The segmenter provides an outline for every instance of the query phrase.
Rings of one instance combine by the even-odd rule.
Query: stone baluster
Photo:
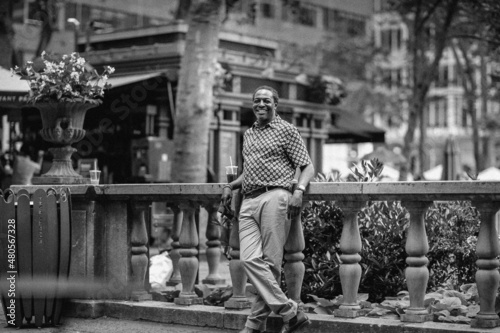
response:
[[[148,234],[146,224],[146,217],[150,203],[141,201],[132,201],[132,220],[131,243],[131,288],[131,299],[136,301],[145,300],[149,300],[153,297],[145,290],[145,283],[146,273],[149,265],[148,252]]]
[[[498,234],[495,221],[495,215],[499,208],[499,202],[478,201],[473,203],[475,207],[479,210],[481,217],[481,221],[476,250],[477,258],[476,263],[478,267],[476,274],[476,281],[480,302],[480,310],[476,317],[471,323],[471,327],[491,328],[499,326],[499,319],[495,309],[495,302],[500,279],[498,270],[499,266],[499,262],[497,258],[499,254]]]
[[[424,298],[429,277],[429,271],[427,267],[428,261],[426,257],[429,248],[425,226],[424,216],[428,208],[433,202],[406,201],[401,203],[408,211],[410,215],[410,221],[405,248],[408,256],[406,260],[408,266],[405,271],[410,300],[410,306],[400,318],[404,322],[419,322],[432,321],[432,316],[426,309],[424,305]]]
[[[173,215],[172,240],[172,249],[170,252],[170,256],[172,260],[173,268],[172,276],[167,283],[167,286],[175,286],[181,283],[181,277],[178,263],[180,258],[180,247],[179,238],[182,224],[183,216],[183,212],[179,207],[177,203],[167,205],[172,209],[174,216]]]
[[[340,256],[341,262],[339,274],[341,280],[343,295],[343,302],[338,309],[334,311],[334,316],[341,317],[354,318],[359,316],[361,308],[357,300],[357,296],[362,272],[360,264],[361,240],[358,223],[358,212],[367,204],[363,201],[342,201],[337,203],[344,213],[344,217],[343,226],[340,243],[340,249],[342,253]]]
[[[296,218],[292,219],[288,237],[284,247],[285,251],[284,259],[285,258],[284,272],[288,293],[288,297],[290,298],[299,304],[302,304],[300,296],[302,284],[305,272],[305,266],[303,262],[304,256],[302,252],[305,247],[305,241],[301,221],[301,213]]]
[[[178,298],[174,298],[174,303],[178,305],[184,305],[203,304],[203,298],[197,296],[194,291],[194,287],[199,267],[199,262],[197,257],[198,253],[197,247],[199,243],[198,231],[196,225],[195,216],[197,208],[197,205],[191,202],[180,203],[179,207],[183,212],[183,220],[179,239],[180,247],[179,252],[181,256],[179,260],[179,268],[181,276],[182,286],[182,290]]]
[[[218,272],[221,255],[221,243],[220,239],[221,235],[220,226],[217,215],[218,203],[208,203],[205,207],[208,213],[208,217],[206,233],[207,242],[206,243],[207,247],[206,254],[209,272],[206,278],[202,280],[202,283],[214,285],[225,283],[225,279],[221,278]]]
[[[247,275],[245,271],[243,262],[240,259],[239,225],[239,220],[238,220],[240,205],[241,207],[242,196],[239,191],[235,191],[233,194],[235,210],[235,218],[233,218],[230,234],[229,244],[231,248],[230,254],[231,258],[229,265],[230,274],[232,283],[233,293],[232,297],[227,301],[226,301],[224,305],[226,309],[243,309],[251,307],[251,303],[246,296]]]

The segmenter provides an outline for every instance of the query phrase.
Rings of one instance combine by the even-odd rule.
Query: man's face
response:
[[[271,91],[264,89],[259,89],[255,94],[253,102],[253,110],[258,122],[260,126],[265,125],[271,122],[275,118],[276,114],[276,105]]]

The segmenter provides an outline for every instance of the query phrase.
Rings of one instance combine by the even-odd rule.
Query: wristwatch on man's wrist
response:
[[[303,185],[299,185],[294,189],[297,190],[302,191],[304,193],[306,189]]]

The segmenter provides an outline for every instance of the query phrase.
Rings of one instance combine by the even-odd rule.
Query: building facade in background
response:
[[[445,144],[447,138],[452,137],[456,142],[459,148],[462,167],[469,168],[475,173],[482,170],[474,170],[475,165],[473,147],[472,130],[472,121],[466,107],[465,94],[456,58],[451,48],[446,48],[440,63],[437,78],[429,90],[426,108],[427,145],[426,150],[427,169],[431,169],[443,163]],[[387,11],[383,0],[375,0],[374,5],[373,33],[375,45],[388,54],[387,59],[377,65],[382,68],[377,87],[386,92],[395,94],[404,87],[408,88],[411,84],[410,79],[411,63],[407,51],[407,43],[409,31],[402,19],[395,14]],[[386,129],[386,142],[389,147],[401,147],[406,129],[406,123],[401,121],[408,113],[408,103],[402,103],[399,115],[375,117],[374,123]],[[479,131],[480,139],[484,148],[480,155],[485,156],[484,169],[491,166],[500,167],[500,139],[495,131],[489,131],[482,126]],[[480,124],[489,116],[500,113],[500,102],[492,96],[483,109],[480,90],[477,90],[475,107]],[[478,89],[481,89],[481,75],[479,69],[480,58],[476,56],[473,61],[476,66],[475,75]],[[486,65],[487,83],[491,87],[491,75],[494,64],[488,62]],[[417,147],[415,147],[412,164],[416,167],[416,160],[418,156]],[[420,132],[416,131],[416,143]]]
[[[219,40],[219,70],[224,76],[224,87],[215,97],[213,120],[210,125],[210,149],[207,171],[211,181],[224,181],[224,167],[231,159],[241,164],[242,133],[254,122],[249,96],[258,85],[266,84],[274,86],[280,94],[280,113],[282,117],[296,125],[305,141],[317,170],[321,172],[326,160],[341,158],[324,154],[325,143],[333,143],[354,146],[361,142],[384,142],[384,131],[364,121],[363,116],[342,105],[333,105],[322,98],[308,80],[313,77],[331,77],[325,95],[338,88],[334,73],[322,73],[320,64],[330,61],[325,55],[314,51],[331,36],[340,33],[355,38],[371,38],[370,31],[373,8],[372,0],[335,1],[327,0],[297,1],[287,7],[282,1],[262,0],[239,0],[231,11],[223,25]],[[106,96],[104,104],[88,113],[85,127],[89,130],[86,139],[75,145],[80,150],[78,158],[98,158],[107,171],[107,182],[127,182],[131,180],[168,181],[170,156],[175,115],[175,96],[180,60],[183,55],[188,26],[181,20],[175,20],[178,1],[145,0],[141,1],[95,0],[70,0],[59,3],[56,36],[67,36],[59,39],[61,45],[53,45],[51,51],[57,51],[58,47],[66,53],[70,43],[96,68],[105,65],[115,66],[114,86]],[[37,27],[37,20],[32,1],[26,0],[15,9],[15,20],[22,31]],[[20,124],[20,134],[33,141],[37,140],[37,114],[25,109]],[[30,59],[34,56],[32,47],[24,47],[24,59]]]

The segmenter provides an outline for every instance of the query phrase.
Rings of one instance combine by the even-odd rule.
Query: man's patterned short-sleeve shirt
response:
[[[281,186],[290,190],[292,181],[295,175],[296,168],[307,165],[312,163],[303,140],[296,127],[276,116],[276,118],[263,127],[258,127],[256,122],[244,134],[243,152],[244,166],[244,176],[242,188],[242,193],[248,193],[259,188],[267,186]]]

